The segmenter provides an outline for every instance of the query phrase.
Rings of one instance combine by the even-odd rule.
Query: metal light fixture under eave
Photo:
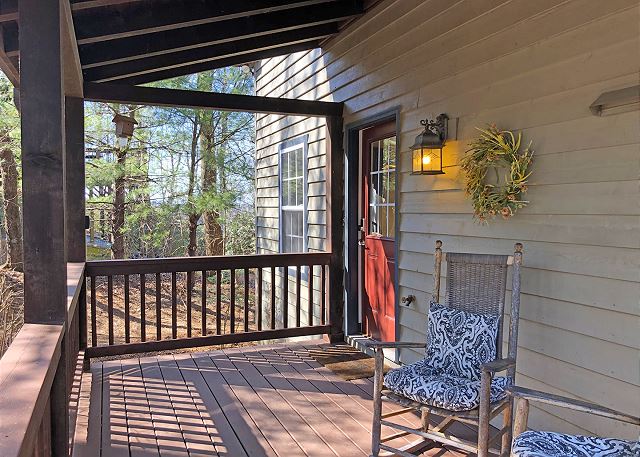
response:
[[[118,146],[123,149],[127,144],[128,140],[133,136],[135,125],[139,123],[132,117],[119,114],[116,114],[112,120],[116,126],[116,136],[118,140]]]
[[[443,148],[447,139],[448,123],[448,116],[445,114],[440,114],[435,121],[427,119],[420,121],[424,127],[424,131],[416,137],[414,145],[410,148],[412,152],[412,174],[418,174],[433,175],[444,174],[442,157],[443,153]]]

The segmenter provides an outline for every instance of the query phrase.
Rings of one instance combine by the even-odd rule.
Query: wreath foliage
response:
[[[527,181],[530,175],[530,167],[533,155],[531,148],[531,142],[521,150],[521,132],[516,135],[512,131],[498,129],[495,125],[491,125],[484,129],[477,128],[481,133],[480,137],[472,142],[469,149],[461,161],[461,167],[465,174],[465,191],[472,198],[475,219],[480,222],[485,222],[500,213],[504,219],[509,219],[517,210],[526,206],[529,202],[523,199],[523,194],[527,193]],[[487,174],[491,168],[496,172],[496,180],[499,181],[499,170],[505,170],[503,185],[494,185],[487,182]]]

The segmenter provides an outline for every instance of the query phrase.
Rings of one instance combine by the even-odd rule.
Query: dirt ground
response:
[[[98,345],[108,344],[108,283],[106,277],[96,277],[96,332]],[[125,343],[125,281],[123,276],[113,276],[113,324],[115,344]],[[141,342],[141,291],[139,275],[130,275],[129,280],[129,292],[130,342]],[[145,333],[147,342],[156,340],[157,323],[156,306],[156,280],[154,274],[145,276]],[[161,301],[160,326],[162,339],[172,338],[172,283],[171,274],[161,274]],[[176,300],[177,338],[187,338],[187,290],[186,273],[177,273],[176,284]],[[194,273],[191,301],[191,336],[203,336],[202,329],[203,310],[202,303],[202,277],[200,273]],[[221,334],[231,333],[231,320],[230,316],[231,300],[231,286],[229,276],[222,277],[220,300],[221,304],[220,329]],[[236,274],[235,307],[235,332],[245,331],[245,301],[244,272],[239,270]],[[207,281],[206,306],[206,335],[216,334],[216,276],[210,276]],[[250,272],[248,294],[248,330],[256,330],[255,299],[255,280]],[[91,318],[90,285],[87,289],[88,324],[89,330],[88,342],[91,342]]]

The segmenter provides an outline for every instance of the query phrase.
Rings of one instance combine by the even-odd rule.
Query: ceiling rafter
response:
[[[122,11],[112,8],[103,11],[95,12],[91,11],[77,16],[78,20],[78,25],[76,29],[78,42],[81,45],[161,32],[168,30],[173,30],[258,15],[298,9],[314,5],[323,5],[327,7],[326,3],[339,3],[340,0],[299,0],[295,1],[281,0],[249,0],[228,2],[228,0],[210,0],[206,2],[199,0],[180,0],[167,4],[160,4],[155,8],[151,8],[146,4],[135,4]],[[125,13],[127,20],[122,20]]]
[[[265,59],[312,49],[318,47],[320,40],[307,42],[279,47],[254,53],[244,54],[242,56],[223,59],[191,65],[168,70],[164,70],[118,80],[117,84],[139,85],[192,74],[219,68],[253,62],[258,60]]]
[[[244,55],[295,44],[318,41],[338,33],[339,29],[337,23],[327,23],[292,31],[282,32],[265,36],[258,39],[252,38],[181,51],[176,53],[157,56],[111,65],[85,69],[84,73],[86,81],[95,81],[99,82],[112,81],[128,77],[140,75],[218,60],[227,59],[236,56],[240,58]]]

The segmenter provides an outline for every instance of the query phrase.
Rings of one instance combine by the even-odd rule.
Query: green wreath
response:
[[[465,191],[472,198],[475,219],[481,223],[493,218],[500,213],[504,219],[508,219],[516,213],[518,209],[525,207],[529,202],[523,199],[523,194],[527,193],[527,180],[531,174],[529,170],[532,160],[533,154],[530,143],[521,150],[521,132],[516,136],[513,132],[506,130],[500,130],[493,124],[484,129],[477,128],[481,133],[480,137],[471,143],[470,148],[461,161],[461,167],[465,174]],[[487,183],[487,174],[491,168],[496,172],[496,180],[499,181],[499,168],[506,171],[503,185],[495,185]]]

